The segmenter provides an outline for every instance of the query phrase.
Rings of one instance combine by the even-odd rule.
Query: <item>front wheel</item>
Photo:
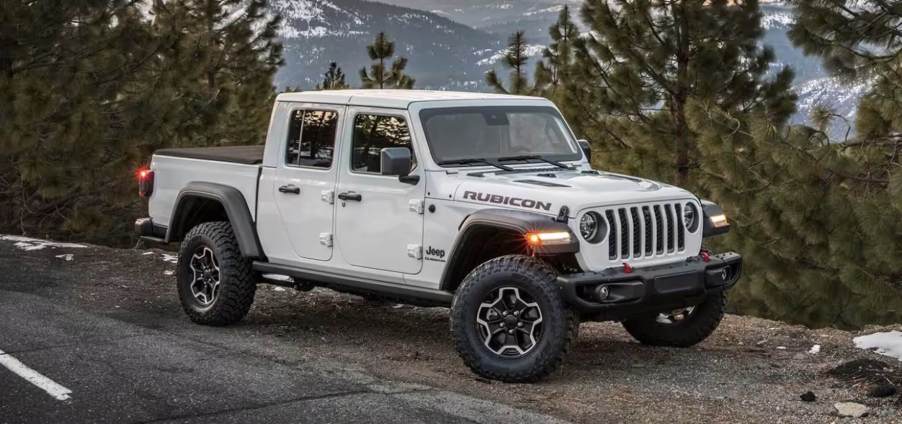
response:
[[[555,280],[556,272],[543,261],[528,256],[510,255],[487,261],[476,268],[465,278],[455,296],[451,309],[451,331],[457,350],[467,366],[480,376],[507,382],[528,382],[540,379],[558,368],[576,335],[578,324],[573,314],[566,308]]]
[[[718,292],[707,296],[704,302],[698,305],[669,312],[642,316],[624,321],[623,325],[629,334],[641,343],[654,346],[685,347],[690,347],[704,340],[714,332],[723,318],[726,302],[725,292]]]
[[[209,325],[227,325],[239,321],[248,313],[254,298],[256,287],[250,260],[242,256],[230,224],[226,222],[207,222],[193,227],[185,237],[180,249],[177,270],[178,292],[184,310],[191,320],[198,324]]]

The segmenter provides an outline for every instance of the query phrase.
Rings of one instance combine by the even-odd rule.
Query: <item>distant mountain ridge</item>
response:
[[[564,4],[569,4],[577,21],[581,1],[573,0],[385,0],[381,3],[362,0],[278,0],[272,3],[273,10],[283,15],[285,23],[282,35],[285,51],[286,65],[275,78],[280,87],[291,86],[309,89],[319,82],[330,61],[338,62],[348,76],[348,84],[359,86],[358,70],[369,63],[365,48],[379,31],[385,31],[396,43],[396,53],[409,58],[408,73],[417,79],[416,88],[476,91],[489,90],[484,81],[485,72],[496,66],[509,35],[518,30],[526,31],[531,56],[538,57],[549,42],[548,28],[556,19]],[[825,105],[852,121],[859,97],[869,88],[867,83],[848,84],[828,75],[818,58],[806,56],[788,40],[787,31],[796,18],[792,7],[779,1],[761,3],[765,33],[763,43],[774,49],[776,57],[775,69],[787,65],[793,68],[796,76],[794,87],[799,96],[798,111],[792,122],[803,123],[816,105]],[[836,122],[831,131],[834,136],[844,136],[846,128],[845,122]]]
[[[284,24],[281,36],[286,64],[276,77],[277,85],[311,89],[319,80],[331,61],[337,62],[348,76],[348,84],[359,86],[358,70],[370,64],[366,49],[378,33],[384,31],[396,42],[395,54],[409,58],[407,72],[416,78],[418,88],[476,90],[483,77],[483,72],[475,63],[492,56],[501,46],[497,37],[437,15],[433,13],[362,0],[278,0],[271,4],[272,9],[283,16]]]

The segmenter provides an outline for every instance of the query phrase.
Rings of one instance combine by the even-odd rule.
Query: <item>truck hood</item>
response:
[[[454,201],[479,203],[503,207],[532,210],[538,212],[556,215],[562,206],[568,206],[572,216],[585,208],[670,200],[696,198],[690,192],[673,186],[645,179],[611,173],[591,171],[569,170],[550,170],[546,168],[532,172],[497,173],[493,172],[460,172],[448,175],[452,180],[456,179],[458,183],[453,192]]]

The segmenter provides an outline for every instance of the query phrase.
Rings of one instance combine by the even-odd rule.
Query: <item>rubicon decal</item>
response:
[[[479,192],[465,191],[463,195],[463,199],[466,199],[489,203],[514,206],[541,210],[550,211],[552,204],[549,202],[545,202],[529,199],[492,194]]]

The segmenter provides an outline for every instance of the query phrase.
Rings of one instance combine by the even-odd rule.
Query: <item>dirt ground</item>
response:
[[[902,362],[853,347],[853,336],[891,328],[871,328],[857,334],[828,328],[816,330],[750,317],[729,315],[712,337],[690,349],[653,348],[639,345],[616,323],[582,323],[579,339],[560,371],[537,384],[506,384],[480,379],[467,369],[454,351],[449,335],[448,310],[367,301],[359,297],[318,289],[305,293],[261,283],[252,311],[238,328],[261,341],[260,350],[267,354],[332,360],[345,369],[392,380],[430,386],[578,422],[767,422],[828,422],[850,420],[836,416],[834,402],[856,401],[869,407],[867,422],[902,422],[902,401],[898,394],[878,399],[867,394],[882,379],[902,385]],[[175,289],[174,262],[165,260],[171,252],[154,249],[112,249],[103,247],[22,249],[0,240],[0,273],[14,291],[18,284],[109,317],[127,319],[130,312],[183,320],[186,327],[193,325],[181,312]],[[840,365],[867,358],[879,370],[832,371]],[[810,390],[817,400],[805,403],[799,397]]]

